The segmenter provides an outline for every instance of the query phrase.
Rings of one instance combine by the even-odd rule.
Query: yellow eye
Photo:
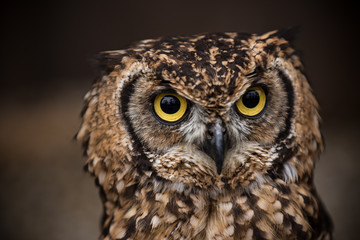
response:
[[[264,108],[266,104],[266,94],[263,88],[261,87],[252,87],[236,102],[236,106],[239,112],[243,115],[249,117],[253,117],[261,113]]]
[[[187,107],[187,103],[186,99],[182,97],[177,94],[169,93],[161,93],[156,96],[154,100],[154,111],[159,118],[164,121],[168,123],[174,123],[180,120],[184,115],[186,111]]]

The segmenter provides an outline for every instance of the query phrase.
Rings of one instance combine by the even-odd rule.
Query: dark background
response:
[[[0,239],[98,239],[101,205],[93,179],[81,170],[84,162],[80,144],[71,140],[80,125],[79,113],[82,106],[82,97],[90,87],[95,75],[95,69],[90,63],[91,55],[103,50],[120,49],[133,41],[165,35],[193,34],[203,32],[231,31],[261,33],[276,29],[300,25],[301,31],[294,45],[302,52],[302,58],[315,93],[320,103],[323,120],[322,128],[327,147],[320,160],[315,175],[317,187],[335,223],[335,235],[337,239],[356,239],[359,231],[360,201],[360,183],[359,176],[360,160],[357,155],[360,135],[358,118],[360,108],[359,93],[359,4],[354,1],[229,1],[188,1],[128,1],[65,1],[38,3],[31,1],[12,1],[1,8],[1,61],[0,128]]]

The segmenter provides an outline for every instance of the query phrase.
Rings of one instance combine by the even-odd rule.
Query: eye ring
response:
[[[174,93],[161,93],[157,95],[156,95],[153,101],[153,112],[156,118],[161,122],[168,125],[172,125],[177,123],[182,120],[185,115],[187,111],[187,100],[179,95]]]
[[[267,103],[267,96],[266,92],[264,88],[260,86],[255,86],[257,87],[252,87],[245,92],[235,104],[237,111],[243,116],[249,118],[255,118],[259,117],[265,108]]]

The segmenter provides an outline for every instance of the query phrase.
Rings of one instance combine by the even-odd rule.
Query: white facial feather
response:
[[[185,142],[190,144],[195,143],[201,143],[205,140],[206,130],[206,126],[204,120],[204,114],[201,109],[194,104],[194,105],[189,113],[190,117],[186,122],[182,123],[181,128],[180,126],[179,130],[185,138]]]

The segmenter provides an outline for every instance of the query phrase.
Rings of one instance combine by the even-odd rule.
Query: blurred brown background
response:
[[[301,25],[301,31],[294,45],[300,50],[311,83],[321,105],[322,127],[327,146],[317,167],[315,180],[319,191],[335,223],[335,235],[337,239],[358,239],[360,208],[360,182],[359,178],[360,160],[358,156],[360,135],[358,118],[360,109],[359,92],[359,4],[354,1],[237,1],[233,0],[209,1],[138,1],[73,1],[65,0],[38,4],[33,1],[11,1],[1,9],[1,56],[0,135],[0,239],[97,239],[101,212],[100,200],[93,179],[81,170],[84,160],[80,144],[71,140],[80,123],[79,113],[82,106],[82,98],[90,86],[95,76],[94,68],[89,63],[92,54],[102,50],[120,49],[133,41],[165,35],[192,34],[203,32],[232,31],[261,33],[275,29]]]

